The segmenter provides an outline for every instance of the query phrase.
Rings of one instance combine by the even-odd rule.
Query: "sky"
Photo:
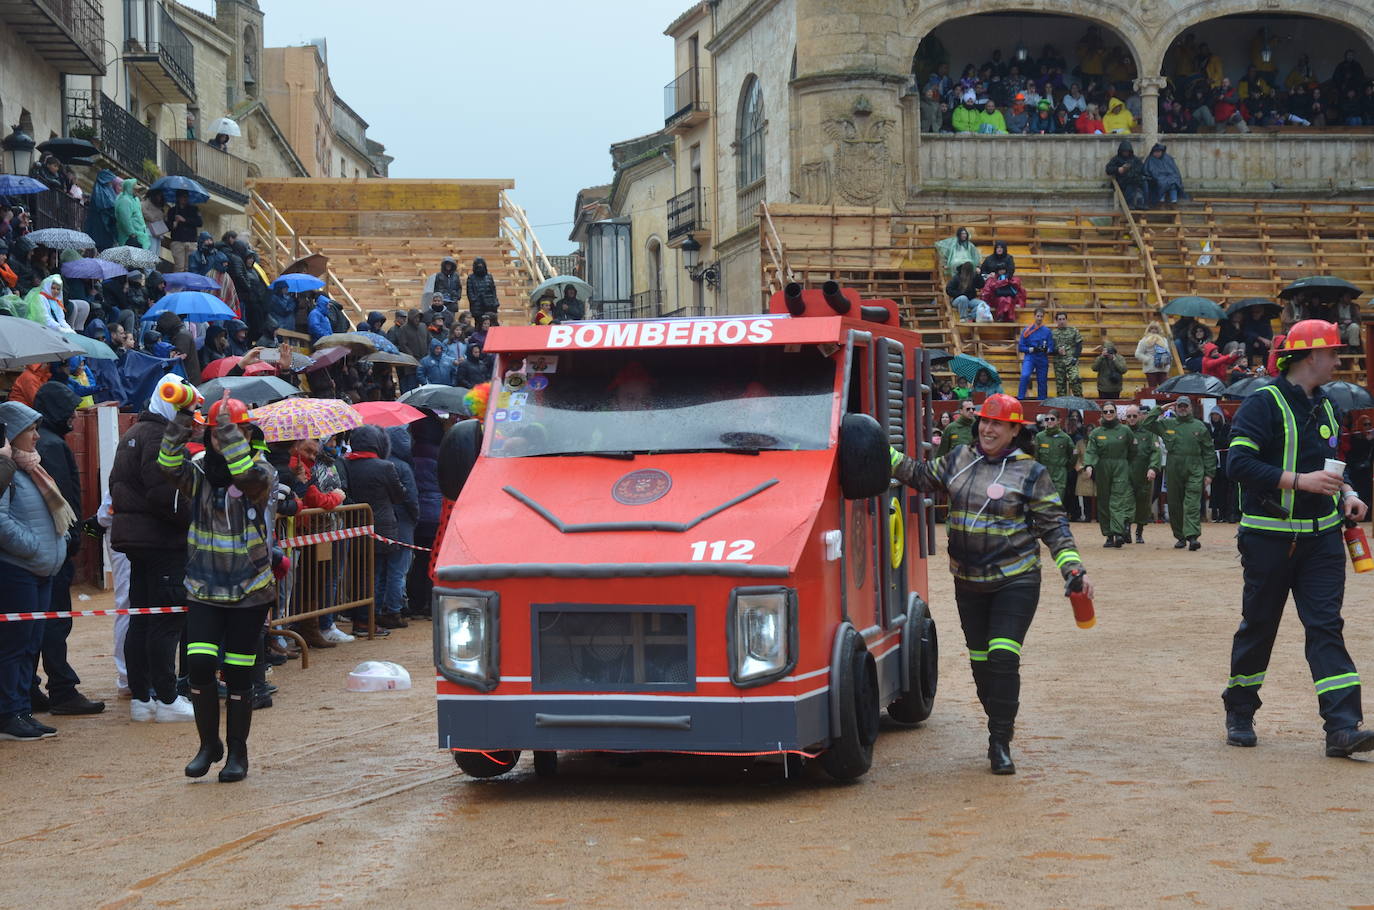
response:
[[[655,131],[663,126],[663,87],[673,79],[673,43],[661,32],[694,0],[506,0],[492,3],[475,0],[337,0],[325,4],[296,0],[262,0],[266,46],[298,45],[323,36],[327,41],[330,78],[338,95],[369,123],[368,136],[383,143],[394,158],[392,178],[513,178],[512,198],[525,209],[547,254],[569,253],[575,246],[567,240],[577,190],[612,180],[609,144]],[[209,9],[212,0],[181,0],[191,7]]]

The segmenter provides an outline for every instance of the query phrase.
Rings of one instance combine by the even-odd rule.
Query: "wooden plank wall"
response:
[[[296,178],[275,180],[261,179],[249,181],[250,187],[275,206],[298,233],[304,236],[496,237],[499,233],[500,192],[515,185],[512,180],[435,180]]]

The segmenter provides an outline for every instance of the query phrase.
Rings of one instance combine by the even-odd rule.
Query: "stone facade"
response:
[[[361,122],[362,145],[358,146],[340,136],[335,124],[337,99],[328,72],[327,53],[323,42],[301,46],[263,49],[259,92],[297,155],[315,177],[369,177],[377,175],[377,168],[366,149],[365,122]],[[342,104],[342,112],[336,115],[352,119],[358,116]]]

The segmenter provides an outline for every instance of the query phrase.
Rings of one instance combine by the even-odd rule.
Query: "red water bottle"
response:
[[[1065,595],[1070,599],[1075,620],[1079,628],[1088,629],[1095,626],[1095,612],[1092,598],[1082,591],[1085,572],[1082,568],[1071,570],[1066,582]]]
[[[1374,558],[1371,554],[1368,541],[1364,531],[1355,520],[1346,519],[1343,535],[1355,572],[1360,574],[1374,569]]]

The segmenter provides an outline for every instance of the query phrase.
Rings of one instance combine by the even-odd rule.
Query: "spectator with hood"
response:
[[[333,327],[331,323],[329,309],[330,299],[321,293],[316,299],[315,304],[309,313],[307,321],[308,333],[312,344],[321,338],[333,332]]]
[[[194,337],[178,314],[167,310],[158,315],[156,325],[157,329],[176,351],[184,356],[183,364],[187,377],[194,378],[200,376],[202,371]]]
[[[418,369],[418,381],[419,385],[434,384],[453,385],[456,365],[454,359],[447,354],[442,340],[435,338],[429,342],[429,354],[421,360]]]
[[[567,284],[563,290],[563,296],[555,303],[551,314],[554,322],[559,324],[567,322],[580,321],[586,319],[586,310],[585,303],[578,297],[576,287]]]
[[[200,346],[200,361],[204,369],[217,360],[229,356],[229,341],[227,329],[224,325],[216,324],[209,324],[206,329],[203,341]]]
[[[109,169],[103,169],[98,172],[88,203],[84,230],[92,239],[98,249],[106,249],[116,245],[116,207],[117,195],[115,185],[118,177]]]
[[[115,207],[116,228],[115,235],[118,245],[127,245],[151,250],[155,247],[144,219],[141,202],[135,194],[138,184],[134,178],[127,178],[123,182]]]
[[[1133,209],[1145,208],[1146,203],[1145,192],[1146,174],[1142,163],[1135,156],[1130,142],[1124,139],[1118,147],[1117,154],[1106,164],[1106,172],[1109,177],[1117,182],[1128,205]]]
[[[360,330],[367,331],[377,334],[382,334],[382,327],[385,322],[385,316],[380,312],[375,310],[368,313],[364,329],[360,326]]]
[[[985,258],[978,270],[985,280],[989,277],[1003,272],[1008,279],[1015,274],[1015,259],[1007,252],[1007,244],[1002,241],[995,241],[992,254]]]
[[[1167,146],[1157,142],[1152,148],[1150,154],[1142,165],[1148,181],[1149,203],[1153,205],[1159,202],[1177,203],[1184,190],[1180,172],[1176,162],[1167,152]]]
[[[277,321],[279,325],[297,331],[297,296],[289,291],[285,283],[278,281],[273,283],[269,291],[268,302],[268,311]]]
[[[474,339],[470,341],[467,347],[464,360],[458,363],[454,375],[454,385],[470,388],[492,379],[492,364],[483,356],[481,344]]]
[[[472,271],[467,280],[467,292],[470,311],[475,322],[480,322],[481,317],[486,314],[495,315],[500,309],[494,277],[489,273],[485,259],[479,257],[474,259]]]
[[[242,357],[252,349],[253,345],[248,333],[248,326],[241,319],[232,319],[225,321],[224,326],[229,339],[227,348],[228,356]]]
[[[410,424],[407,429],[411,437],[411,462],[418,494],[418,518],[415,529],[414,544],[431,548],[436,538],[443,502],[437,479],[438,448],[444,432],[443,422],[433,412],[422,408],[425,417]],[[432,587],[427,559],[416,559],[412,563],[407,579],[407,596],[412,616],[429,616]]]
[[[197,238],[195,249],[190,252],[187,258],[187,270],[196,274],[207,275],[211,272],[226,272],[229,258],[220,250],[216,248],[212,235],[205,231],[200,231]]]
[[[418,505],[413,494],[408,494],[395,467],[387,460],[390,450],[389,439],[383,428],[365,424],[352,432],[349,451],[343,463],[344,485],[351,502],[369,504],[373,513],[373,526],[377,535],[394,541],[400,539],[402,517],[412,522],[418,517]],[[375,545],[375,574],[374,595],[377,626],[385,629],[403,628],[408,625],[403,616],[405,581],[409,550],[377,539]],[[366,610],[355,612],[354,634],[366,633]]]
[[[429,294],[440,294],[450,310],[455,310],[462,298],[462,280],[458,273],[458,268],[456,260],[450,257],[445,257],[441,262],[441,267],[439,272],[431,276],[427,290],[426,300]]]
[[[1101,119],[1106,132],[1111,133],[1131,133],[1135,126],[1135,118],[1120,99],[1112,98],[1109,103],[1107,112]]]
[[[400,351],[413,357],[418,361],[428,355],[429,335],[422,321],[418,310],[413,310],[405,315],[404,323],[396,326],[392,340]],[[399,367],[398,376],[402,393],[416,387],[416,369],[411,367]]]

